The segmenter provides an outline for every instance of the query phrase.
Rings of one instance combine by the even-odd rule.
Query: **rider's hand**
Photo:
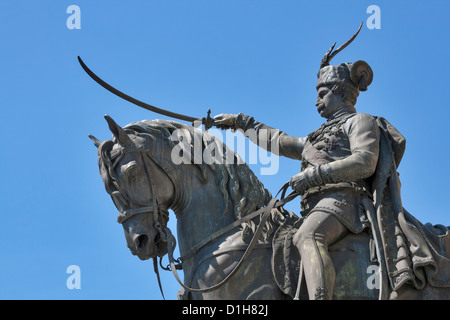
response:
[[[215,126],[220,129],[226,129],[224,130],[231,128],[231,129],[235,129],[236,120],[238,116],[239,115],[229,114],[219,114],[213,118],[214,120],[214,126]]]
[[[323,180],[319,173],[321,165],[316,167],[310,167],[299,173],[293,176],[290,181],[290,186],[296,191],[300,194],[302,194],[308,189],[313,187],[320,186],[324,184]]]
[[[304,172],[300,172],[292,177],[289,183],[293,190],[294,190],[300,194],[301,194],[308,189],[307,180],[305,176]]]

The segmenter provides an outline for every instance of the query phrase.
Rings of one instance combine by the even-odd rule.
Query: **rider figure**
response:
[[[256,121],[253,117],[242,114],[237,115],[221,114],[214,118],[215,125],[220,128],[242,129],[244,133],[249,129],[260,130],[267,130],[269,137],[267,144],[257,139],[254,134],[248,136],[251,140],[267,150],[289,158],[301,160],[301,172],[293,176],[290,181],[290,186],[301,195],[302,215],[307,217],[294,237],[294,243],[301,254],[309,299],[332,299],[335,278],[335,270],[328,252],[328,247],[341,239],[350,232],[357,234],[369,226],[361,202],[364,197],[371,197],[369,179],[376,170],[379,152],[380,131],[375,118],[365,113],[356,113],[355,104],[360,91],[365,91],[372,80],[373,72],[366,62],[345,63],[335,66],[329,64],[331,49],[323,58],[318,75],[317,90],[318,94],[316,104],[319,114],[327,120],[319,129],[302,138],[290,136],[279,130],[274,129]],[[278,143],[279,150],[269,150],[273,143]]]

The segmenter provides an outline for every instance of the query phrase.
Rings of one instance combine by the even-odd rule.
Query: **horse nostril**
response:
[[[140,235],[139,235],[136,240],[136,246],[138,249],[146,246],[146,245],[148,241],[148,236],[144,234]]]

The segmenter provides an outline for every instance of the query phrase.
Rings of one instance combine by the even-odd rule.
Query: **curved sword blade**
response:
[[[192,122],[198,121],[202,121],[204,124],[204,118],[198,118],[176,113],[156,107],[136,99],[116,89],[107,83],[97,76],[94,72],[90,70],[78,55],[78,60],[81,66],[88,75],[95,81],[103,87],[109,91],[125,100],[143,108],[150,111],[163,115],[181,120]]]

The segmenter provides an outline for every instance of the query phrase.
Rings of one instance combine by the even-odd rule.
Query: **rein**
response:
[[[183,261],[189,258],[196,253],[202,248],[208,244],[222,235],[240,225],[245,222],[249,221],[258,216],[262,214],[265,207],[263,207],[254,212],[247,215],[240,219],[233,222],[232,224],[228,225],[217,231],[200,241],[195,245],[183,256],[178,259]],[[283,185],[283,186],[277,194],[278,195],[282,191],[281,198],[273,207],[281,207],[299,195],[295,192],[293,192],[285,198],[285,194],[289,186],[288,182]]]
[[[275,197],[271,199],[267,206],[263,207],[252,213],[217,231],[208,237],[198,243],[184,256],[176,260],[174,259],[173,254],[176,245],[176,241],[170,230],[166,227],[166,233],[168,236],[167,247],[170,269],[178,282],[185,290],[196,293],[206,293],[218,289],[228,281],[238,270],[255,247],[262,233],[263,228],[269,217],[272,209],[284,206],[284,205],[298,196],[299,194],[294,191],[286,197],[284,197],[289,185],[289,181],[283,185],[277,195],[282,191],[281,200],[279,200]],[[220,236],[245,222],[250,220],[261,215],[262,215],[258,226],[252,238],[243,255],[233,270],[221,281],[217,284],[207,288],[197,289],[186,286],[181,280],[177,272],[178,266],[174,264],[180,260],[184,260],[190,257],[202,248]]]
[[[176,242],[171,232],[169,236],[172,240],[167,242],[169,262],[170,262],[170,269],[174,275],[179,284],[185,289],[192,292],[197,293],[206,293],[217,289],[227,282],[236,272],[241,266],[248,256],[252,251],[258,240],[262,232],[263,228],[269,217],[272,209],[274,208],[276,203],[279,199],[272,198],[267,206],[254,212],[255,216],[262,214],[261,220],[253,237],[251,241],[240,260],[233,270],[219,283],[210,287],[201,289],[195,289],[187,286],[183,283],[179,277],[173,256],[173,252],[175,248]],[[205,244],[210,242],[208,240]]]
[[[186,290],[196,293],[206,293],[218,289],[228,281],[239,269],[255,247],[262,233],[264,227],[271,213],[271,209],[281,207],[298,196],[299,194],[294,191],[285,198],[285,194],[289,186],[289,182],[285,183],[278,193],[282,192],[281,201],[275,197],[271,199],[267,205],[221,229],[199,242],[193,247],[182,257],[176,260],[174,259],[173,254],[176,245],[176,241],[171,231],[165,224],[161,216],[161,211],[167,212],[169,206],[158,203],[157,197],[155,191],[156,187],[151,177],[142,151],[138,151],[143,161],[146,174],[150,184],[153,201],[152,206],[140,206],[124,210],[121,206],[117,221],[121,224],[135,215],[145,213],[154,215],[154,226],[159,232],[162,239],[166,241],[170,267],[162,269],[171,270],[179,284]],[[197,289],[186,286],[181,280],[176,269],[181,269],[179,260],[183,261],[191,257],[202,248],[225,233],[258,216],[261,216],[260,222],[252,238],[243,255],[233,270],[220,282],[210,287],[201,289]],[[156,256],[153,260],[154,270],[157,276],[159,287],[164,300],[165,299],[158,270],[157,259]],[[131,204],[133,203],[117,190],[110,195],[117,197],[123,197]]]

